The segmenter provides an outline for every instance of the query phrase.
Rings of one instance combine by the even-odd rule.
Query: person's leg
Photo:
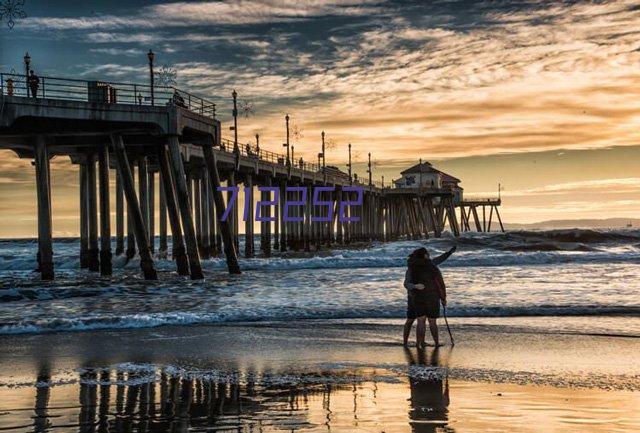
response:
[[[428,320],[431,333],[432,336],[436,347],[440,346],[439,345],[439,336],[437,323],[437,319],[435,318],[429,318]]]
[[[408,317],[404,325],[403,339],[403,343],[406,348],[408,345],[408,341],[413,323],[415,319],[414,318],[410,318]]]
[[[426,318],[425,316],[417,317],[416,343],[418,348],[424,348],[425,344],[426,322]]]

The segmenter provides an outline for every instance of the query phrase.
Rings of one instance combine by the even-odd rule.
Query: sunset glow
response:
[[[328,163],[345,166],[347,142],[353,144],[361,174],[367,151],[376,160],[374,177],[397,178],[400,170],[422,158],[452,171],[469,194],[497,193],[498,182],[505,186],[503,213],[508,222],[519,223],[568,218],[636,217],[640,208],[638,165],[640,134],[640,10],[634,1],[578,2],[444,2],[410,3],[387,1],[284,1],[252,0],[243,2],[187,2],[145,3],[112,1],[79,5],[75,2],[30,2],[30,14],[10,33],[4,30],[0,42],[0,70],[21,70],[24,51],[31,52],[33,66],[40,75],[146,82],[145,53],[152,47],[158,64],[176,68],[179,86],[216,100],[225,135],[229,136],[230,92],[236,88],[240,99],[254,104],[254,116],[240,119],[239,136],[249,142],[259,132],[263,148],[280,152],[284,134],[284,113],[289,113],[302,134],[295,142],[296,154],[314,162],[323,129],[335,145],[327,154]],[[0,236],[34,235],[33,182],[28,161],[20,161],[10,152],[1,152],[0,194],[3,198]],[[77,229],[69,161],[54,161],[55,233],[74,233]],[[513,165],[490,163],[491,170],[476,165],[508,153]],[[592,161],[595,154],[607,161],[607,166]],[[533,166],[537,161],[534,173],[522,175]]]

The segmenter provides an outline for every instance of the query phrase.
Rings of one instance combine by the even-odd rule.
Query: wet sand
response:
[[[511,326],[514,320],[495,321],[489,326],[462,319],[452,321],[457,346],[419,351],[414,348],[405,351],[399,344],[400,320],[305,321],[298,323],[268,323],[154,328],[150,329],[0,336],[0,428],[9,431],[73,431],[161,431],[193,429],[215,431],[399,431],[491,431],[600,432],[640,430],[640,368],[637,362],[640,344],[639,338],[560,333],[542,334],[536,329]]]

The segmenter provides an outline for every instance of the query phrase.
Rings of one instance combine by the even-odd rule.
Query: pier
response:
[[[10,149],[19,157],[33,160],[37,191],[38,241],[38,268],[44,280],[54,279],[52,232],[50,159],[55,156],[67,157],[79,167],[80,266],[107,276],[112,274],[112,255],[139,256],[141,271],[147,280],[158,279],[153,256],[170,257],[175,261],[177,274],[203,279],[201,259],[224,255],[229,273],[241,273],[238,257],[270,256],[274,252],[300,251],[309,253],[334,246],[363,242],[439,237],[447,224],[455,236],[471,228],[469,213],[473,214],[477,231],[489,231],[494,210],[502,228],[498,208],[500,202],[485,203],[458,201],[455,190],[446,185],[412,188],[373,182],[370,161],[367,180],[363,182],[350,172],[345,173],[320,161],[316,164],[294,159],[289,153],[288,115],[287,120],[287,155],[261,149],[258,136],[255,145],[238,143],[236,121],[233,141],[223,138],[213,102],[173,87],[42,77],[37,95],[30,95],[23,75],[0,74],[0,149]],[[257,191],[258,187],[279,188],[279,203],[261,208],[274,221],[260,221],[258,234],[254,232],[255,220],[254,199],[247,201],[242,219],[239,213],[239,202],[232,207],[227,219],[223,217],[232,192],[219,190],[223,187],[244,187],[244,192],[265,202],[276,199],[271,191]],[[487,223],[479,224],[476,208],[487,205],[492,210]],[[340,206],[357,198],[353,186],[362,188],[362,205]],[[244,224],[246,239],[243,251],[239,251],[239,224]],[[311,200],[316,187],[325,187],[318,196],[327,206]],[[303,197],[302,189],[306,190],[306,206],[286,204]],[[329,207],[331,220],[320,222],[316,221]],[[237,120],[236,95],[234,91],[233,119]],[[111,226],[111,208],[115,208],[115,227]],[[255,249],[254,238],[260,237],[260,252]],[[115,239],[115,252],[111,251],[113,235]],[[115,177],[115,191],[109,186]],[[168,251],[170,232],[172,251]],[[347,220],[338,219],[340,211]],[[114,191],[115,204],[110,202]]]
[[[505,231],[499,211],[499,207],[501,204],[501,198],[496,199],[486,199],[464,200],[459,203],[461,224],[462,230],[466,232],[470,231],[485,232],[491,232],[494,213],[502,232]],[[482,217],[481,219],[478,210],[480,208]],[[487,216],[487,208],[489,211]],[[474,225],[470,225],[473,221]]]

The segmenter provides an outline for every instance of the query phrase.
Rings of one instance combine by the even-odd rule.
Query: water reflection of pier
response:
[[[109,370],[90,370],[81,374],[78,388],[78,406],[50,407],[50,398],[53,387],[49,386],[50,378],[47,371],[38,376],[32,429],[37,432],[56,430],[88,432],[169,432],[208,429],[216,431],[262,431],[267,427],[294,431],[312,426],[306,417],[309,395],[322,395],[323,406],[328,408],[331,392],[349,389],[351,384],[289,384],[273,385],[249,375],[246,381],[239,382],[232,376],[221,378],[193,378],[171,375],[160,371],[158,379],[146,372],[139,373]],[[64,419],[72,420],[76,411],[77,423],[60,421]],[[29,427],[23,423],[19,428]]]
[[[375,380],[364,383],[349,373],[341,380],[322,381],[320,376],[314,376],[314,380],[287,381],[275,379],[270,373],[246,374],[241,381],[236,375],[201,374],[198,378],[189,374],[177,375],[161,370],[147,370],[89,369],[79,375],[79,385],[62,385],[67,393],[74,393],[60,400],[60,392],[50,385],[51,379],[47,368],[43,368],[38,377],[31,425],[28,420],[28,410],[20,409],[22,419],[9,427],[9,431],[30,430],[37,432],[60,431],[77,431],[85,433],[128,432],[171,432],[192,430],[223,431],[319,430],[326,431],[350,425],[356,428],[381,422],[369,412],[373,408],[392,414],[380,419],[408,417],[409,424],[414,432],[434,432],[446,427],[449,393],[447,380],[410,380],[408,406],[406,384],[399,388],[401,395],[392,394],[394,398],[379,401],[379,384]],[[431,364],[438,361],[436,352],[427,363],[421,355],[408,360],[410,364]],[[57,391],[58,398],[52,397]]]

